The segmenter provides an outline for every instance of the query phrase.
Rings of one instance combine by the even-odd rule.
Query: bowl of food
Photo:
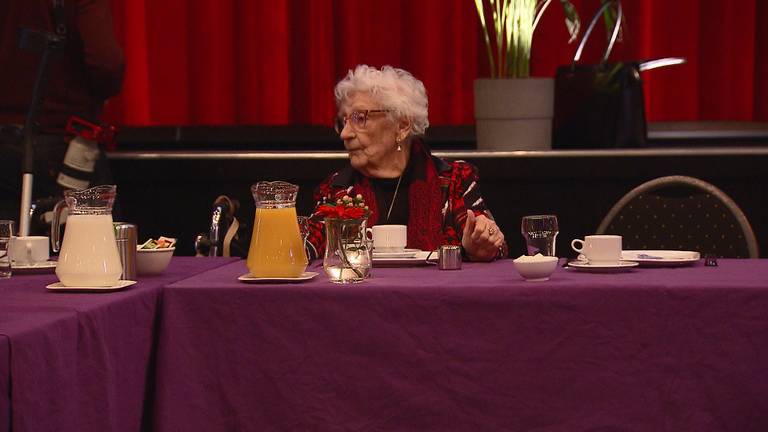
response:
[[[158,240],[151,239],[137,247],[137,271],[139,275],[155,275],[163,273],[168,266],[175,251],[175,239],[162,237]]]
[[[558,263],[558,258],[551,256],[544,256],[540,254],[532,256],[523,255],[513,260],[514,267],[523,278],[527,281],[535,282],[536,281],[547,281],[556,268]]]

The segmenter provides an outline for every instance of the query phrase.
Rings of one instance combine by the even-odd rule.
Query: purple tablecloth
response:
[[[10,351],[8,339],[5,335],[0,335],[0,391],[0,418],[0,431],[6,431],[10,430],[10,394],[8,390],[10,381]]]
[[[508,261],[465,265],[461,271],[440,271],[433,267],[375,269],[373,279],[351,286],[332,285],[323,274],[303,284],[247,285],[235,279],[246,270],[243,263],[234,263],[170,285],[164,289],[157,359],[154,427],[159,431],[358,430],[466,430],[606,431],[693,430],[768,431],[768,260],[720,260],[720,267],[644,268],[616,274],[588,274],[559,268],[549,282],[524,283]]]
[[[120,291],[105,293],[75,293],[49,292],[45,286],[58,280],[54,274],[32,275],[15,275],[10,279],[0,280],[0,421],[0,430],[29,431],[137,431],[141,429],[148,378],[152,384],[150,360],[154,354],[157,310],[162,287],[174,281],[232,262],[232,259],[199,259],[188,257],[176,257],[164,274],[153,277],[141,277],[136,285]]]

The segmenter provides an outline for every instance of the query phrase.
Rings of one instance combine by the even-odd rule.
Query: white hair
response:
[[[410,73],[402,69],[385,66],[380,70],[366,65],[359,65],[353,70],[349,70],[348,75],[337,84],[334,91],[337,107],[341,106],[353,93],[362,92],[369,94],[382,105],[382,109],[391,110],[390,116],[394,119],[407,118],[412,121],[412,134],[422,136],[429,125],[428,116],[428,101],[424,84]]]

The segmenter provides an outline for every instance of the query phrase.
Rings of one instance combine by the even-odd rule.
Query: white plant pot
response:
[[[516,79],[476,79],[474,85],[477,149],[482,150],[551,150],[551,134],[554,100],[554,78],[518,78]]]

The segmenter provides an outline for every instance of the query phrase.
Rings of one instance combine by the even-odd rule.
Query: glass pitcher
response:
[[[69,190],[64,192],[65,199],[55,206],[52,224],[52,245],[54,253],[60,250],[56,273],[62,284],[69,287],[110,287],[116,285],[122,273],[122,267],[116,243],[111,212],[116,195],[116,185],[105,185],[79,191]],[[68,213],[63,241],[60,241],[60,229],[61,213],[64,207],[68,207]]]
[[[299,186],[280,181],[274,182],[259,182],[251,187],[256,206],[251,241],[247,261],[247,266],[250,272],[251,276],[259,278],[292,278],[299,277],[305,270],[308,263],[299,229],[295,207]]]

